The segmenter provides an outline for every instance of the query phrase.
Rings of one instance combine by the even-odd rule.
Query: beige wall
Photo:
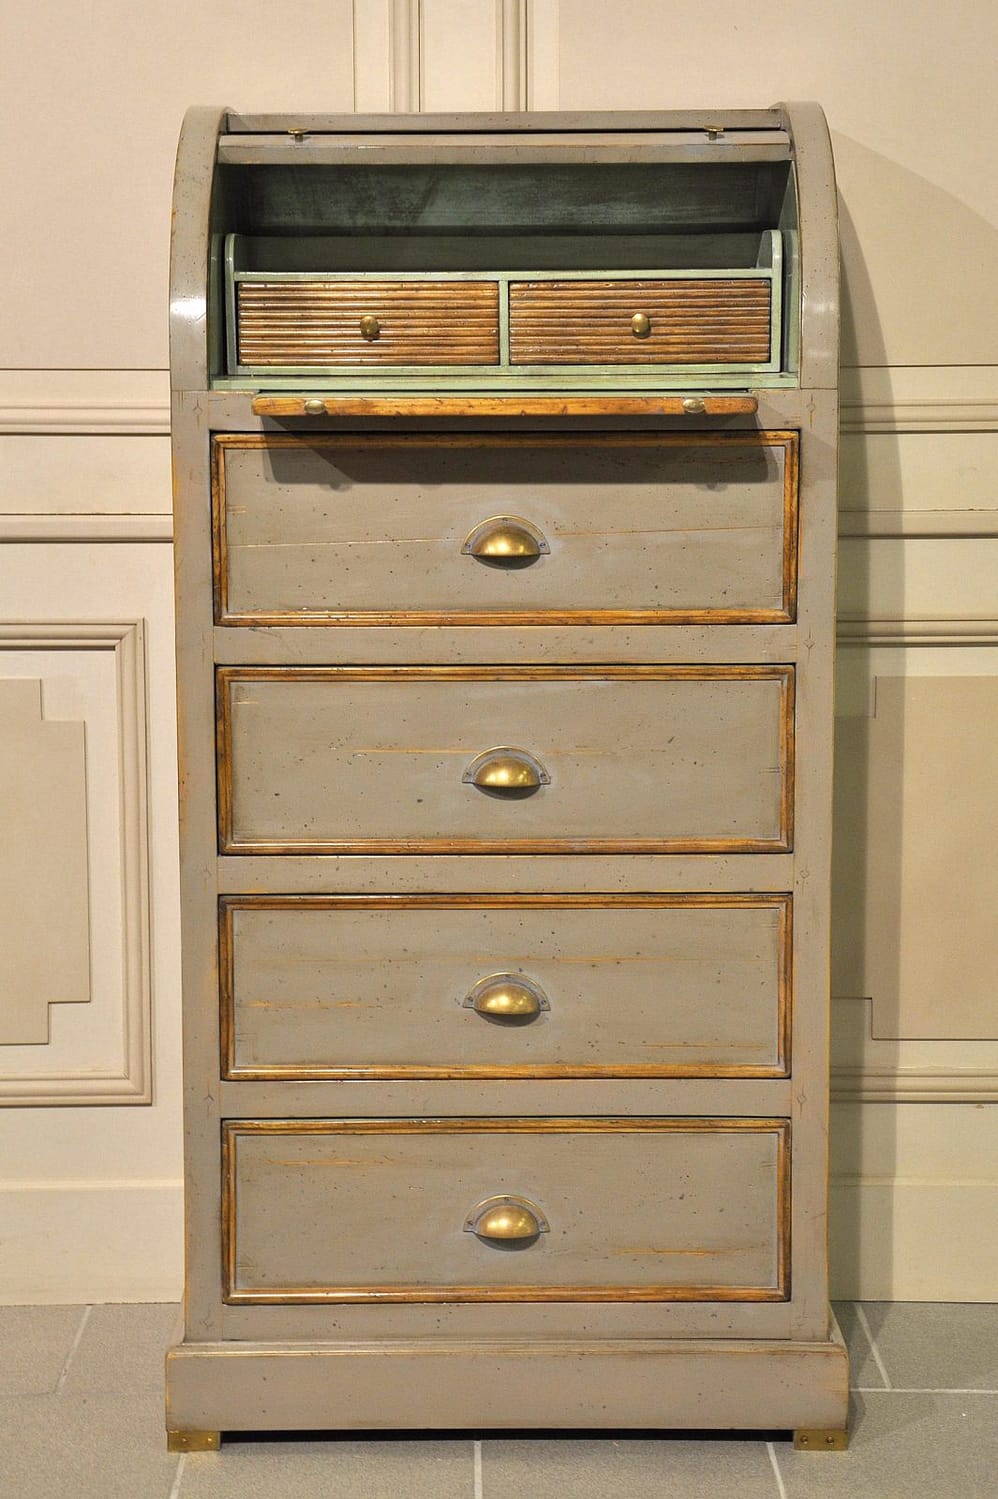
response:
[[[18,131],[3,161],[0,412],[1,723],[12,740],[27,700],[41,694],[41,735],[78,800],[65,825],[64,868],[87,869],[86,910],[46,909],[8,856],[6,918],[62,949],[0,1025],[1,1299],[73,1301],[177,1296],[180,1284],[180,1122],[170,518],[165,315],[170,186],[177,129],[186,104],[220,102],[247,110],[755,106],[786,98],[818,98],[830,118],[839,173],[845,285],[839,776],[834,968],[833,1261],[837,1294],[991,1300],[998,1296],[998,1036],[993,751],[998,725],[998,186],[992,131],[982,124],[998,42],[998,12],[988,0],[872,7],[857,0],[763,0],[750,11],[734,0],[698,9],[640,0],[305,0],[290,13],[257,0],[186,0],[137,8],[110,0],[77,11],[46,1],[20,12],[5,102]],[[3,813],[28,828],[25,795]]]

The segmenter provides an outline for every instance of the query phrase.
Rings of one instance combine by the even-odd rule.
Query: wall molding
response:
[[[170,402],[99,402],[58,400],[37,402],[10,401],[0,398],[0,434],[19,435],[80,435],[162,436],[170,433]]]
[[[840,426],[843,433],[889,434],[976,431],[998,431],[998,365],[948,366],[843,367],[841,371],[841,403]]]
[[[893,402],[861,401],[843,401],[841,406],[840,429],[844,434],[911,433],[925,432],[998,431],[998,399],[967,400],[938,398],[933,400],[901,400]]]
[[[873,617],[844,614],[839,616],[837,627],[837,641],[840,646],[895,646],[899,647],[930,646],[969,646],[998,644],[998,619],[987,617],[933,617],[913,615]]]
[[[423,90],[422,43],[422,19],[421,0],[391,0],[388,15],[389,57],[389,108],[391,112],[407,113],[419,111],[422,107]]]
[[[984,1070],[969,1068],[913,1066],[850,1067],[833,1065],[831,1072],[831,1098],[833,1102],[874,1102],[907,1103],[942,1102],[957,1103],[998,1103],[998,1069]]]
[[[0,433],[50,435],[167,435],[170,429],[169,378],[167,370],[37,370],[0,370]],[[855,367],[842,369],[841,430],[847,434],[882,434],[998,431],[998,365],[994,366]],[[548,0],[496,0],[496,89],[503,108],[552,107],[546,80],[548,37],[553,18]],[[422,105],[422,0],[389,0],[386,20],[390,99],[396,112],[417,112]],[[947,520],[930,520],[931,534]]]
[[[120,1066],[102,1070],[40,1072],[33,1074],[0,1074],[0,1106],[52,1105],[145,1104],[152,1102],[150,893],[147,764],[147,698],[144,620],[114,622],[0,623],[0,651],[111,651],[115,658],[122,913],[121,958],[122,1000],[121,1026],[122,1050]]]
[[[80,513],[46,513],[0,514],[0,542],[33,542],[48,543],[71,542],[171,542],[173,534],[173,518],[171,514]]]
[[[499,110],[519,112],[529,109],[529,67],[528,52],[529,30],[528,0],[498,0],[496,12],[497,28],[497,71],[496,94]]]

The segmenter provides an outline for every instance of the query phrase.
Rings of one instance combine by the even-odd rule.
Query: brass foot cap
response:
[[[169,1452],[193,1452],[218,1450],[220,1445],[220,1431],[186,1430],[168,1430],[167,1435],[167,1447]]]
[[[845,1451],[848,1446],[848,1431],[844,1429],[797,1429],[794,1433],[794,1449],[804,1451]]]

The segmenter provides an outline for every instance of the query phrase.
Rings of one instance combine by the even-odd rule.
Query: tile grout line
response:
[[[473,1441],[473,1487],[474,1499],[483,1499],[482,1447],[482,1443],[480,1439]]]
[[[884,1387],[888,1390],[893,1388],[864,1309],[860,1302],[854,1303],[858,1320],[868,1341],[877,1369],[884,1381]]]
[[[61,1370],[56,1384],[53,1393],[58,1393],[62,1388],[68,1375],[69,1370],[78,1348],[91,1313],[93,1309],[93,1305],[87,1305],[84,1309],[83,1314],[72,1343]]]
[[[998,1388],[908,1387],[897,1387],[891,1386],[886,1390],[880,1387],[852,1387],[853,1393],[872,1394],[884,1393],[950,1395],[998,1395]]]
[[[776,1481],[778,1493],[778,1499],[787,1499],[786,1490],[778,1464],[773,1443],[769,1441],[766,1446],[770,1461]]]
[[[179,1458],[174,1480],[168,1499],[179,1499],[180,1491],[187,1458],[187,1453],[181,1453]]]

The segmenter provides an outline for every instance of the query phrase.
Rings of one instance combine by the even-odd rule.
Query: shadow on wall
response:
[[[863,1222],[864,1196],[863,1106],[859,1101],[866,1036],[872,1011],[868,960],[875,950],[895,950],[901,863],[900,816],[890,819],[891,845],[876,848],[878,871],[889,871],[887,881],[875,889],[870,878],[872,839],[884,837],[871,814],[871,743],[876,691],[867,622],[873,608],[883,609],[884,601],[872,601],[868,544],[849,545],[839,562],[839,595],[848,598],[850,615],[840,614],[836,685],[836,729],[832,898],[832,1098],[830,1222],[830,1271],[832,1296],[845,1298],[883,1294],[890,1281],[894,1242],[893,1221],[888,1212],[866,1227]],[[881,286],[857,228],[846,186],[858,163],[847,151],[844,171],[838,155],[844,143],[838,138],[835,145],[840,184],[839,213],[842,266],[842,364],[885,365],[889,360],[878,310]],[[865,510],[869,504],[869,471],[865,438],[849,439],[847,460],[840,472],[840,509]],[[886,446],[878,467],[878,481],[886,468],[894,494],[901,481],[896,437],[877,437]],[[897,740],[890,760],[895,798],[901,811],[903,724],[894,723]],[[876,1173],[891,1176],[896,1162],[878,1151]],[[848,146],[878,164],[881,180],[889,162],[849,142]],[[899,571],[891,612],[903,611],[903,577]]]
[[[843,134],[832,134],[840,196],[840,234],[844,282],[841,361],[843,366],[924,365],[998,364],[998,323],[994,269],[998,261],[998,226],[942,187]]]

